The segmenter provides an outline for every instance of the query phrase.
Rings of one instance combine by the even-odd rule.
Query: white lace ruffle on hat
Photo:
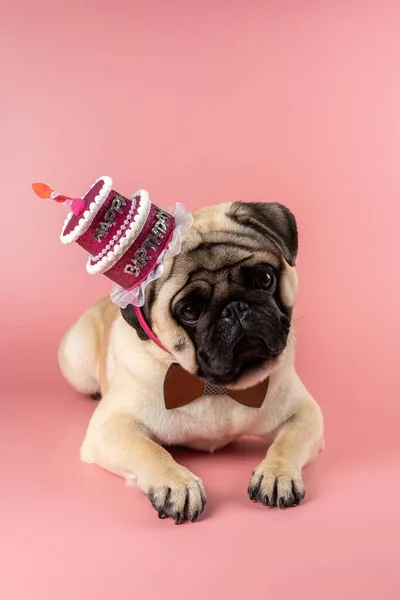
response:
[[[181,204],[177,203],[175,208],[164,209],[175,218],[175,227],[170,241],[167,248],[162,252],[158,258],[155,268],[150,272],[146,279],[137,286],[131,289],[126,290],[119,285],[114,283],[110,294],[111,300],[121,308],[125,308],[130,304],[140,307],[144,305],[145,301],[145,291],[148,285],[153,281],[161,277],[164,271],[164,261],[179,254],[181,250],[181,237],[193,224],[193,217],[189,211]]]

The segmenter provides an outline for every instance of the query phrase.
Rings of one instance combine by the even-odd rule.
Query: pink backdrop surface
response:
[[[243,0],[86,2],[0,1],[1,123],[0,170],[2,178],[1,229],[2,235],[0,477],[0,597],[9,600],[96,600],[139,597],[201,600],[207,596],[238,600],[249,597],[398,599],[400,592],[399,280],[400,156],[400,3],[383,0],[315,2]],[[78,462],[79,446],[95,404],[72,391],[57,372],[56,347],[64,331],[89,304],[110,290],[108,280],[85,274],[86,254],[78,247],[62,247],[58,238],[65,208],[33,197],[29,182],[45,181],[63,193],[80,194],[103,173],[113,176],[116,188],[127,195],[144,186],[158,205],[182,201],[192,208],[228,200],[281,201],[296,213],[300,232],[299,276],[300,294],[297,310],[298,371],[324,410],[326,425],[327,450],[304,474],[308,494],[304,505],[289,511],[270,510],[250,503],[245,493],[252,468],[263,458],[262,444],[244,441],[213,456],[178,452],[178,458],[204,480],[210,501],[200,523],[176,527],[170,521],[159,521],[146,498],[114,476]]]

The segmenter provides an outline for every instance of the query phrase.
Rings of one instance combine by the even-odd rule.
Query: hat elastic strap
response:
[[[140,307],[136,306],[134,308],[136,316],[137,316],[139,323],[146,334],[151,340],[163,350],[169,353],[169,352],[161,343],[146,321],[142,311]]]

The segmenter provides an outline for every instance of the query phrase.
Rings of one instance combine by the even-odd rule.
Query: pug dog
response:
[[[266,506],[284,508],[298,505],[305,495],[301,471],[324,446],[323,419],[320,408],[300,380],[294,366],[294,337],[292,319],[298,287],[295,265],[298,248],[298,236],[295,218],[286,207],[275,203],[239,203],[222,204],[200,210],[194,214],[194,226],[183,236],[181,253],[166,262],[164,274],[147,287],[143,315],[165,350],[148,337],[131,306],[121,310],[107,298],[86,311],[64,337],[59,350],[59,362],[63,375],[77,391],[100,399],[89,424],[81,449],[81,460],[93,463],[136,484],[149,498],[159,517],[170,517],[177,523],[198,520],[206,504],[206,493],[201,479],[175,461],[165,447],[180,446],[202,451],[214,452],[242,436],[259,436],[269,446],[266,456],[250,475],[248,498]],[[168,410],[164,402],[164,381],[172,363],[205,382],[204,392],[187,404]],[[243,405],[228,394],[242,390],[250,395],[262,383],[268,382],[260,407]],[[223,387],[227,392],[215,396],[206,385]]]

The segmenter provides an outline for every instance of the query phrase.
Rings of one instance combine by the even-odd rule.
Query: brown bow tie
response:
[[[269,378],[257,385],[251,388],[243,390],[232,390],[206,382],[196,376],[189,373],[177,364],[172,364],[168,370],[164,382],[164,396],[165,406],[168,410],[186,405],[204,395],[218,396],[227,395],[239,403],[249,407],[260,408],[266,396],[269,384]]]

